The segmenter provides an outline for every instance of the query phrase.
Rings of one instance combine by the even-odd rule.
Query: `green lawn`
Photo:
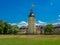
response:
[[[0,36],[1,37],[0,40],[0,45],[60,45],[60,36],[33,36],[35,35],[31,36],[30,38],[27,36],[14,36],[16,37],[12,36],[13,37],[6,36],[8,37],[4,36]]]

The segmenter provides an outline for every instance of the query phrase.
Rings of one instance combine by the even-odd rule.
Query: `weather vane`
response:
[[[31,10],[32,10],[35,5],[33,2],[32,4],[31,7],[32,5]]]
[[[36,4],[32,3],[32,7],[36,6],[34,5]]]

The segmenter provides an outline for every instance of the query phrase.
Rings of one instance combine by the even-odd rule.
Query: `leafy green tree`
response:
[[[16,34],[17,33],[19,29],[17,25],[12,25],[6,22],[3,22],[0,18],[0,34]]]
[[[12,25],[13,34],[17,34],[17,33],[19,29],[20,28],[16,25]]]
[[[3,34],[7,34],[8,33],[9,25],[8,23],[4,22],[5,27],[4,25],[4,27]]]
[[[5,22],[3,22],[0,18],[0,34],[7,34],[9,29],[11,29],[11,25]]]
[[[0,34],[2,34],[2,28],[0,26]]]
[[[8,34],[13,34],[13,30],[11,29],[9,29],[8,32]]]
[[[0,34],[2,34],[4,29],[4,23],[0,18]]]
[[[12,34],[13,31],[12,30],[11,24],[8,24],[7,29],[7,34]]]
[[[46,24],[45,33],[46,34],[52,34],[52,33],[54,30],[54,28],[52,24],[48,24],[47,26]]]

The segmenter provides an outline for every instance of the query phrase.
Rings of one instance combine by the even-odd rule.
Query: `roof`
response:
[[[57,27],[53,27],[56,28],[60,28],[60,26],[55,26]]]
[[[34,15],[34,11],[32,10],[31,9],[29,17],[36,17]]]

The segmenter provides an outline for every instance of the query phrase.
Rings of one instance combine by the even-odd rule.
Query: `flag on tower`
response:
[[[36,5],[34,4],[32,4],[32,7]]]

